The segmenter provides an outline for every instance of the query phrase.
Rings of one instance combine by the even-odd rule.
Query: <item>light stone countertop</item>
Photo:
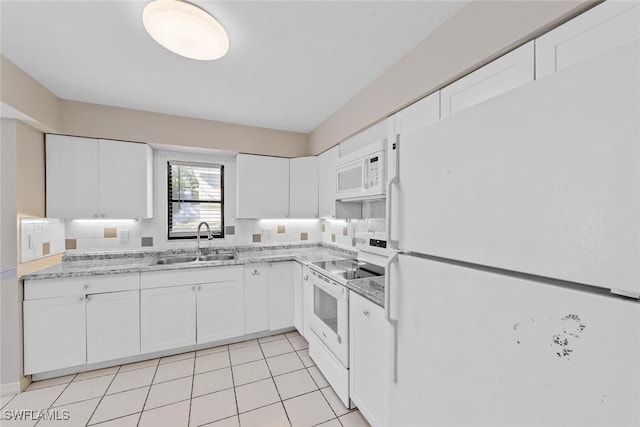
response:
[[[352,291],[383,308],[384,308],[385,291],[384,284],[385,276],[377,276],[379,277],[366,278],[351,280],[347,281],[346,286]]]
[[[156,265],[152,262],[160,256],[183,255],[195,255],[194,248],[171,250],[145,250],[114,252],[66,253],[61,263],[23,276],[22,280],[35,280],[87,276],[133,273],[152,271],[166,271],[199,268],[207,268],[269,262],[292,261],[307,263],[355,258],[358,252],[325,243],[307,243],[305,244],[281,244],[257,246],[231,246],[211,248],[211,252],[230,253],[236,254],[236,259],[221,261],[200,261],[181,263]],[[345,285],[351,290],[382,307],[384,306],[384,277],[351,280]]]

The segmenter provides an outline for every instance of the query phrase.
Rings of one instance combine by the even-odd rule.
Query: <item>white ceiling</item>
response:
[[[463,1],[215,1],[193,0],[197,5],[208,11],[222,23],[230,36],[230,52],[220,60],[203,62],[183,58],[167,51],[150,38],[143,28],[141,17],[146,1],[13,1],[1,0],[1,50],[4,55],[59,97],[65,99],[307,133],[327,118],[463,6]]]

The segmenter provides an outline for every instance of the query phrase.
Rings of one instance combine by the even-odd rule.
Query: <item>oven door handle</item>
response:
[[[346,288],[339,284],[334,282],[326,282],[320,277],[312,276],[311,278],[312,284],[333,297],[340,300],[347,300],[346,292]]]

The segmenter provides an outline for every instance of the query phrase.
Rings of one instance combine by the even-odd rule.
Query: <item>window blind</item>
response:
[[[203,221],[208,223],[214,237],[224,237],[224,180],[223,165],[174,161],[169,161],[167,166],[168,176],[168,239],[196,238],[198,224]],[[206,228],[203,227],[201,237],[206,237]]]

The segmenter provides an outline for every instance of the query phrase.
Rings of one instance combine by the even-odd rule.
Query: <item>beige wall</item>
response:
[[[61,124],[60,99],[5,57],[0,54],[0,93],[2,104],[2,117],[16,118],[27,121],[34,126],[45,131],[54,132],[59,130]]]
[[[262,128],[148,112],[63,100],[61,104],[62,108],[62,133],[80,136],[99,137],[148,143],[207,148],[229,151],[289,157],[306,156],[308,147],[306,134]]]
[[[15,384],[20,382],[23,376],[22,361],[21,290],[15,274],[17,256],[16,189],[17,124],[15,120],[2,119],[0,123],[1,136],[0,147],[0,221],[1,236],[0,262],[3,270],[14,269],[14,273],[2,274],[0,281],[0,380],[2,386],[2,394],[6,393],[6,386],[11,385],[15,390]]]
[[[18,226],[21,217],[45,217],[45,157],[44,134],[40,131],[33,128],[19,121],[17,127],[16,178],[16,206]],[[23,264],[19,262],[20,246],[20,235],[17,235],[18,266],[17,270],[18,278],[31,272],[59,262],[62,255],[55,255]]]
[[[2,117],[18,119],[42,131],[92,137],[99,137],[157,144],[215,149],[228,151],[289,157],[305,156],[308,152],[308,138],[306,134],[169,115],[65,100],[61,100],[5,57],[0,54],[0,99],[2,103]]]
[[[383,118],[388,116],[473,70],[597,3],[582,1],[513,1],[473,1],[460,11],[351,100],[311,132],[309,142],[309,154],[318,154]]]

